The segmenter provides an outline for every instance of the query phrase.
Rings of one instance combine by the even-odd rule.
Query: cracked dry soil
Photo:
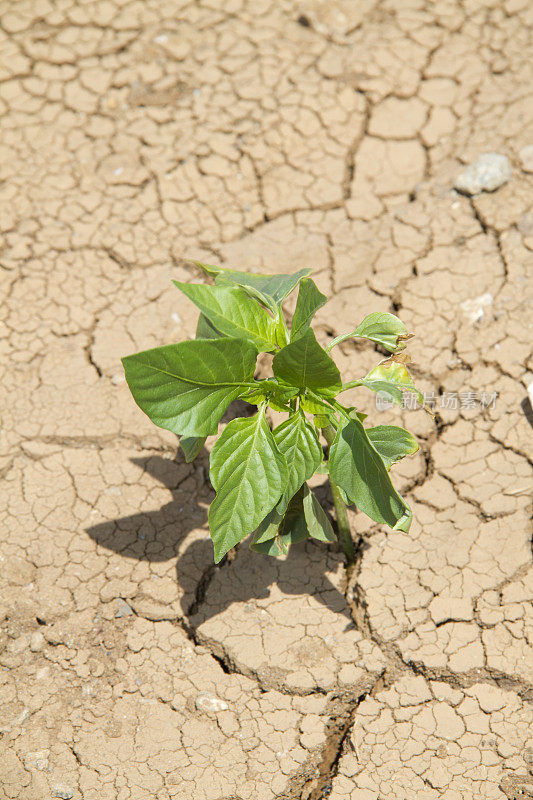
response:
[[[52,0],[3,0],[0,12],[0,240],[2,343],[0,650],[0,797],[19,800],[149,800],[516,800],[533,795],[530,502],[533,411],[529,402],[533,241],[533,95],[532,4],[526,0]],[[332,299],[316,320],[322,341],[352,326],[371,310],[396,310],[417,335],[410,348],[422,389],[468,397],[497,392],[496,402],[483,409],[478,402],[439,404],[435,423],[421,411],[376,411],[373,399],[354,391],[352,399],[378,423],[403,423],[419,436],[421,452],[394,471],[414,509],[412,533],[391,533],[352,513],[360,557],[349,577],[336,548],[296,547],[285,561],[256,556],[244,547],[215,569],[206,525],[208,448],[193,465],[185,464],[172,434],[154,428],[134,405],[124,383],[119,356],[193,335],[196,312],[169,282],[195,279],[183,256],[273,272],[314,266],[318,284]],[[481,154],[493,150],[510,158],[512,178],[497,191],[468,198],[453,191],[454,177]],[[338,349],[343,374],[362,375],[379,354],[352,342]]]

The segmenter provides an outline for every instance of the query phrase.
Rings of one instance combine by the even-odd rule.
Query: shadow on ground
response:
[[[285,561],[249,551],[247,541],[240,546],[239,565],[230,564],[225,558],[217,568],[213,562],[213,549],[207,526],[207,507],[213,498],[213,492],[205,483],[200,491],[187,491],[182,488],[183,481],[176,485],[176,468],[180,464],[158,456],[131,459],[135,464],[166,487],[172,493],[172,500],[156,510],[132,514],[90,527],[85,530],[97,544],[126,558],[152,562],[163,562],[176,558],[176,579],[184,593],[182,610],[186,614],[195,613],[195,624],[199,624],[223,611],[233,603],[241,603],[268,598],[275,584],[283,595],[313,595],[317,600],[336,613],[344,613],[352,626],[344,597],[325,575],[328,565],[328,547],[321,544],[294,545]],[[229,580],[224,582],[224,592],[215,596],[211,592],[207,603],[200,602],[211,577],[220,569],[226,569]],[[189,534],[204,528],[205,536],[194,538],[184,547]],[[209,454],[204,449],[198,458],[199,465],[206,467]],[[319,498],[324,501],[325,487],[319,487]]]

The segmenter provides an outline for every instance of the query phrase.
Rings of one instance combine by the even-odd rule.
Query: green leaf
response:
[[[224,268],[219,267],[214,265],[211,265],[195,260],[190,259],[190,263],[194,264],[201,269],[207,274],[211,277],[216,277],[219,273],[224,271]]]
[[[227,336],[249,340],[258,350],[269,352],[277,349],[276,336],[276,323],[262,307],[250,297],[239,286],[216,286],[205,284],[193,284],[174,281],[172,282],[203,312],[214,328]]]
[[[332,408],[328,403],[324,401],[318,396],[311,397],[303,396],[300,399],[300,408],[307,413],[314,415],[315,417],[320,416],[324,417],[333,412]],[[329,424],[329,422],[325,424]]]
[[[424,399],[422,394],[414,385],[412,378],[407,369],[403,364],[393,361],[386,364],[382,364],[371,370],[365,377],[365,378],[353,385],[361,385],[366,387],[377,393],[383,394],[394,402],[401,406],[403,402],[403,391],[415,393],[420,404],[424,406]]]
[[[336,541],[336,537],[328,517],[311,489],[306,484],[303,499],[303,506],[305,518],[309,535],[313,538],[321,541],[330,542]]]
[[[280,515],[284,513],[292,497],[300,488],[314,473],[321,463],[323,456],[323,452],[315,431],[302,412],[296,412],[285,421],[273,430],[273,436],[280,451],[285,457],[288,469],[288,482],[284,492],[276,508]]]
[[[366,429],[367,435],[374,447],[378,452],[385,464],[388,471],[394,463],[399,461],[405,456],[413,454],[418,451],[419,447],[413,435],[406,430],[398,426],[378,426]]]
[[[299,388],[301,391],[308,389],[330,396],[334,396],[340,391],[342,384],[338,368],[317,341],[313,331],[309,328],[300,338],[286,346],[273,357],[273,373],[280,382]]]
[[[321,293],[312,279],[306,278],[300,282],[298,297],[296,306],[292,321],[291,332],[291,341],[294,341],[301,337],[309,327],[312,320],[317,310],[323,306],[327,301],[327,297]]]
[[[351,336],[369,339],[381,345],[391,352],[397,352],[406,348],[406,344],[402,339],[409,336],[407,329],[403,322],[396,316],[389,313],[379,312],[375,312],[366,316]]]
[[[273,509],[254,534],[251,549],[271,555],[278,555],[288,552],[290,544],[306,539],[310,536],[315,539],[326,542],[336,541],[336,536],[328,517],[311,489],[304,483],[291,500],[284,517],[279,513],[278,508]]]
[[[300,514],[294,527],[286,533],[278,533],[274,538],[261,542],[252,541],[250,545],[251,550],[264,554],[276,557],[288,554],[291,544],[295,544],[309,538],[304,516]]]
[[[259,405],[265,401],[275,410],[283,412],[290,412],[291,410],[288,404],[292,398],[298,394],[298,388],[282,386],[272,380],[263,380],[255,382],[255,388],[242,397],[249,403],[255,405]]]
[[[294,273],[264,274],[213,266],[212,264],[204,264],[200,261],[191,262],[214,278],[216,283],[220,284],[224,283],[242,287],[251,297],[255,297],[275,313],[285,299],[306,275],[310,275],[313,270],[307,268],[301,269]]]
[[[206,441],[206,437],[181,437],[179,441],[181,449],[183,450],[186,462],[191,464],[201,451]]]
[[[250,545],[250,549],[256,552],[274,557],[277,557],[288,554],[290,547],[290,537],[281,537],[276,535],[276,536],[261,542],[251,541]]]
[[[373,312],[365,317],[358,327],[352,332],[337,337],[328,345],[327,349],[328,353],[332,347],[349,338],[364,338],[375,342],[381,345],[389,351],[395,353],[405,349],[406,346],[405,341],[413,336],[408,333],[406,326],[399,318],[392,314],[384,312]]]
[[[254,533],[253,539],[253,543],[260,544],[273,539],[277,534],[284,515],[279,513],[276,507],[274,507],[259,524]]]
[[[254,534],[250,549],[273,556],[278,556],[288,553],[290,545],[307,539],[309,535],[303,503],[304,491],[307,487],[303,486],[292,498],[284,515],[279,514],[275,508],[269,516],[272,521],[266,526],[260,526]]]
[[[209,523],[211,536],[214,544],[216,564],[236,544],[254,530],[278,501],[287,483],[287,465],[284,457],[278,448],[264,416],[264,409],[253,417],[236,419],[229,423],[214,446],[211,455],[210,477],[217,494],[209,510]]]
[[[331,479],[345,492],[349,500],[372,519],[379,523],[385,523],[394,529],[408,530],[412,514],[408,506],[393,487],[387,470],[379,454],[368,437],[362,424],[358,419],[342,422],[330,450],[329,465]]]
[[[322,413],[318,413],[320,414],[315,413],[313,421],[315,428],[320,429],[327,428],[331,423],[331,419],[329,415]]]
[[[249,294],[258,299],[275,313],[283,301],[287,297],[303,278],[313,271],[307,267],[293,274],[263,274],[227,269],[204,264],[196,261],[194,263],[208,274],[214,276],[217,284],[227,284],[240,286]]]
[[[199,437],[216,433],[219,420],[230,402],[246,392],[250,387],[245,384],[252,381],[257,355],[255,347],[245,341],[233,339],[215,340],[194,340],[168,345],[127,356],[122,359],[127,382],[135,401],[154,423],[179,435]]]
[[[252,290],[257,297],[261,297],[263,302],[273,310],[279,307],[301,280],[313,271],[308,268],[303,268],[295,273],[269,274],[258,274],[227,270],[219,274],[216,279],[216,283],[223,283],[236,284],[248,291]]]
[[[224,338],[225,335],[216,329],[209,320],[203,313],[200,313],[197,325],[195,339],[215,339]]]

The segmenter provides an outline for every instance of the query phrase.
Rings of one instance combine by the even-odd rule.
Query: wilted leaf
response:
[[[391,352],[397,352],[404,349],[406,345],[405,341],[411,337],[406,328],[399,318],[392,314],[385,312],[373,312],[365,317],[358,327],[352,332],[338,336],[331,342],[327,349],[329,351],[332,347],[349,338],[364,338],[376,342]]]
[[[365,338],[380,344],[389,351],[394,352],[405,348],[405,340],[399,337],[405,337],[409,336],[407,329],[403,322],[396,316],[390,313],[380,312],[375,312],[366,316],[352,334],[355,337]]]
[[[410,392],[415,394],[420,404],[424,405],[424,399],[422,394],[414,385],[412,378],[405,365],[393,361],[385,364],[380,364],[369,372],[358,384],[366,387],[377,393],[384,395],[397,404],[401,406],[403,402],[403,392]]]

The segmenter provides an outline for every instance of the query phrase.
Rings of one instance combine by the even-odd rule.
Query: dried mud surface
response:
[[[299,0],[4,0],[0,13],[0,248],[2,359],[0,642],[0,798],[12,800],[149,800],[515,800],[533,795],[530,501],[533,411],[526,390],[533,380],[530,352],[533,249],[533,50],[533,9],[529,0]],[[435,423],[421,411],[376,411],[373,396],[352,395],[376,422],[404,424],[418,434],[422,451],[396,469],[396,481],[414,506],[412,533],[392,533],[352,514],[359,560],[349,576],[336,549],[306,545],[277,562],[241,549],[215,569],[206,525],[208,448],[192,466],[184,463],[173,435],[154,428],[132,402],[123,379],[119,356],[194,335],[195,310],[169,283],[196,277],[184,256],[273,272],[311,266],[331,302],[316,317],[323,340],[351,327],[371,310],[396,310],[417,335],[410,347],[419,384],[428,393],[459,393],[460,404],[437,402]],[[455,177],[481,153],[493,151],[509,157],[512,178],[496,191],[468,197],[453,191]],[[358,377],[380,357],[372,348],[351,344],[338,348],[342,373]],[[480,407],[482,393],[498,393],[495,403]]]

